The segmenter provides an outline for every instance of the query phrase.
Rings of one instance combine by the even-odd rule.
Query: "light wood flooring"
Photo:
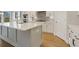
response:
[[[66,42],[56,36],[52,35],[54,34],[47,33],[43,33],[42,36],[42,42],[41,47],[69,47],[69,45],[65,43]],[[1,39],[0,46],[1,47],[13,47],[13,46],[2,40]]]
[[[54,34],[47,33],[43,33],[43,36],[42,47],[69,47],[69,46],[65,41],[61,39],[56,36],[52,35]]]

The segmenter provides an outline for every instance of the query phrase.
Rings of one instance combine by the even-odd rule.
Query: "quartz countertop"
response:
[[[0,23],[1,26],[4,26],[12,28],[19,30],[25,31],[39,26],[42,26],[43,23],[39,22],[32,22],[20,24],[15,23],[17,22],[11,22],[13,23],[9,22],[7,23]]]

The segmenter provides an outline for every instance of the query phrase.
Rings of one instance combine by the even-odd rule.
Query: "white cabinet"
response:
[[[71,47],[79,47],[79,26],[77,25],[69,25],[68,34],[69,43]]]
[[[42,25],[42,31],[44,32],[53,33],[54,31],[53,25],[54,26],[53,20],[50,20],[46,22]]]
[[[34,24],[28,23],[27,25],[27,23],[23,25],[25,27],[11,27],[11,24],[10,26],[6,26],[6,24],[2,25],[0,25],[2,30],[2,36],[0,33],[0,38],[14,46],[19,47],[40,47],[42,39],[42,25],[38,23],[32,23]],[[28,26],[28,27],[27,28],[27,26]]]
[[[14,42],[16,42],[17,38],[16,40],[16,33],[17,35],[16,30],[17,29],[9,28],[8,29],[8,39]]]
[[[48,17],[48,20],[45,22],[44,23],[42,26],[42,30],[43,32],[54,33],[54,18],[53,20],[54,16],[54,12],[52,11],[47,11],[46,13],[46,17]]]
[[[76,36],[74,43],[76,47],[79,47],[79,35],[78,37]]]
[[[75,46],[74,41],[75,40],[74,36],[74,32],[71,30],[68,31],[68,36],[69,44],[71,47]]]
[[[42,31],[45,32],[46,32],[47,27],[45,22],[42,26]]]
[[[26,31],[23,31],[17,30],[17,46],[20,47],[39,47],[41,45],[42,35],[42,28],[43,27],[40,26],[36,27]]]
[[[54,25],[53,20],[49,20],[46,24],[47,25],[46,28],[47,26],[46,31],[49,33],[53,33],[54,31],[54,27],[53,29]]]
[[[6,38],[8,37],[7,32],[8,32],[7,27],[3,26],[2,27],[2,36]]]
[[[40,27],[35,27],[37,28],[33,28],[31,31],[31,37],[30,42],[31,40],[31,44],[32,48],[34,46],[38,47],[41,43],[42,41],[41,37],[42,39],[42,28]]]
[[[30,47],[30,31],[26,30],[28,31],[23,31],[17,30],[17,47]]]
[[[77,33],[73,32],[72,34],[72,29],[71,32],[68,34],[70,34],[69,37],[69,45],[72,47],[79,47],[79,36],[75,34]]]

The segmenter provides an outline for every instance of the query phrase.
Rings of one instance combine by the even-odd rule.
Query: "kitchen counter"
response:
[[[32,22],[20,24],[16,24],[16,22],[11,23],[9,22],[7,23],[0,23],[1,26],[4,26],[12,28],[19,30],[25,31],[31,29],[42,25],[44,23],[40,22]]]

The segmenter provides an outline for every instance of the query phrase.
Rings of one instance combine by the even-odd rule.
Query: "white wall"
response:
[[[79,25],[79,18],[78,11],[68,11],[67,14],[68,14],[67,17],[68,19],[67,20],[68,24]]]
[[[68,43],[67,36],[66,37],[67,31],[67,12],[65,11],[55,11],[54,14],[54,34],[61,38],[62,39],[66,42]]]

